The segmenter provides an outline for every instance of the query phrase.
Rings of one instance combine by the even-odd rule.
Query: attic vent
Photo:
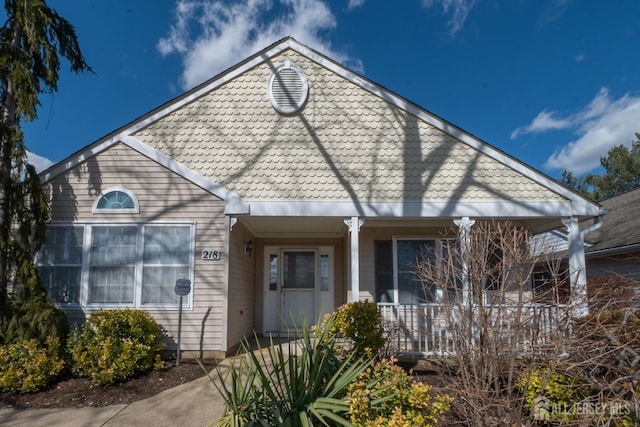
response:
[[[308,93],[308,86],[307,79],[299,68],[288,61],[274,70],[270,77],[268,87],[268,92],[270,100],[274,108],[279,112],[285,114],[295,113],[301,109],[307,99]]]

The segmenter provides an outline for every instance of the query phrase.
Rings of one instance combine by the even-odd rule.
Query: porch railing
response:
[[[465,307],[459,304],[449,305],[434,303],[413,304],[393,303],[377,303],[385,325],[385,331],[391,351],[401,354],[450,356],[461,350],[484,345],[489,341],[496,351],[515,352],[526,354],[541,352],[552,346],[556,346],[561,338],[567,334],[570,326],[568,309],[566,305],[533,303],[527,304],[495,304],[484,307],[473,306]],[[489,340],[483,338],[483,334],[490,334]]]

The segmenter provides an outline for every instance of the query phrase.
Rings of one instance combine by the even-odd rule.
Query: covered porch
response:
[[[557,325],[566,322],[567,317],[586,313],[586,276],[584,264],[584,235],[588,230],[580,229],[577,218],[502,218],[533,233],[565,225],[573,241],[569,278],[571,291],[569,300],[561,303],[535,302],[533,298],[523,304],[495,299],[483,307],[474,306],[463,286],[469,286],[469,278],[460,277],[462,299],[452,304],[435,295],[426,295],[416,288],[411,272],[402,266],[402,257],[418,243],[439,247],[438,242],[444,238],[461,242],[463,251],[467,236],[475,221],[468,217],[446,218],[392,218],[328,216],[299,217],[246,215],[238,218],[245,230],[242,240],[254,242],[256,251],[255,298],[254,329],[264,335],[283,332],[301,319],[299,310],[292,317],[291,312],[305,305],[313,320],[349,301],[375,301],[385,322],[390,347],[401,354],[446,355],[455,351],[460,339],[456,334],[466,334],[468,345],[477,345],[480,339],[476,334],[478,322],[492,322],[504,335],[504,346],[522,353],[541,348],[553,341],[558,331]],[[307,290],[287,289],[284,259],[289,263],[302,262],[305,257],[315,266],[314,285],[303,285]],[[466,319],[469,330],[454,329]]]

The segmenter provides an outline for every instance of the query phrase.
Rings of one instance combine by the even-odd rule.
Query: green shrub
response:
[[[47,337],[55,337],[62,341],[65,340],[69,329],[67,321],[67,313],[62,309],[58,308],[52,303],[45,301],[27,301],[10,296],[9,297],[6,305],[0,309],[0,344],[4,344],[17,343],[35,339],[44,344]]]
[[[527,370],[520,375],[517,381],[517,386],[520,392],[524,394],[525,408],[532,412],[536,419],[563,421],[576,420],[578,415],[575,405],[585,399],[589,394],[589,387],[582,381],[580,372],[575,373],[561,367],[538,366]],[[540,399],[544,399],[544,406],[539,405]]]
[[[58,338],[48,337],[45,345],[40,345],[38,340],[34,339],[0,346],[0,390],[4,391],[25,393],[35,391],[49,384],[63,370],[64,362],[60,356],[60,344]]]
[[[350,339],[353,345],[353,351],[358,354],[371,356],[377,355],[385,344],[383,322],[376,303],[365,301],[363,302],[350,302],[339,307],[334,316],[330,332],[339,337]],[[326,318],[325,316],[325,320],[321,326],[322,329],[327,327]]]
[[[160,333],[159,327],[153,318],[144,311],[131,309],[119,309],[117,310],[101,310],[90,317],[72,346],[71,352],[75,370],[78,375],[88,376],[95,382],[99,384],[110,384],[120,382],[141,373],[148,372],[161,363],[159,355],[162,345],[159,341]]]
[[[437,424],[439,416],[449,411],[451,403],[453,399],[445,394],[433,397],[430,386],[415,381],[401,368],[388,361],[384,360],[378,362],[361,374],[359,378],[350,384],[348,401],[350,405],[350,420],[354,425],[366,427],[392,426],[425,427]]]

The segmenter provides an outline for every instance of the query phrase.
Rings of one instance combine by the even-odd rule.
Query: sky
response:
[[[564,168],[576,175],[601,171],[600,160],[613,145],[630,145],[640,128],[640,1],[636,0],[239,0],[48,0],[47,4],[74,25],[84,55],[94,73],[72,74],[64,62],[57,93],[41,95],[37,121],[22,124],[31,161],[39,170],[61,160],[288,35],[471,134],[552,177],[559,178]]]

